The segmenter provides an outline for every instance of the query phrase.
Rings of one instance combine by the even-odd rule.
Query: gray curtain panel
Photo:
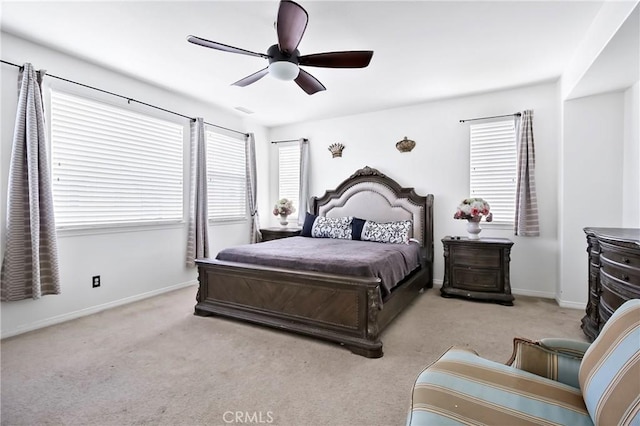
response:
[[[7,203],[6,244],[0,277],[0,300],[5,301],[12,301],[30,298],[37,299],[44,295],[60,294],[60,285],[53,199],[51,186],[41,85],[45,71],[35,72],[31,64],[27,63],[21,68],[18,80],[19,86],[19,94],[10,164]]]
[[[300,138],[300,170],[299,193],[298,220],[299,224],[304,224],[305,216],[308,209],[309,193],[308,185],[309,175],[309,142]]]
[[[250,228],[250,243],[255,243],[260,242],[262,238],[260,228],[257,200],[257,173],[256,164],[255,141],[254,133],[251,133],[246,136],[246,143],[245,147],[246,153],[246,173],[247,195],[248,202],[251,219]]]
[[[521,115],[518,137],[518,160],[517,171],[518,175],[516,193],[516,207],[514,229],[515,235],[522,236],[539,236],[539,220],[535,181],[535,156],[533,126],[533,111],[529,110],[525,110]]]
[[[191,155],[190,166],[190,199],[188,228],[187,251],[186,265],[194,268],[196,259],[209,257],[207,189],[206,146],[204,123],[203,118],[196,118],[191,124],[191,130],[190,135],[191,139],[190,148]]]

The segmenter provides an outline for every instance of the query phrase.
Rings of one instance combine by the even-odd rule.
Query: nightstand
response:
[[[300,235],[301,228],[289,227],[271,227],[269,228],[261,228],[260,231],[262,235],[262,241],[268,241]]]
[[[446,297],[458,296],[473,299],[496,302],[505,305],[512,306],[514,298],[511,293],[509,270],[510,252],[513,242],[507,239],[499,238],[482,238],[478,240],[471,240],[465,237],[453,237],[447,236],[441,240],[443,244],[444,252],[445,268],[443,284],[441,288],[441,296]]]

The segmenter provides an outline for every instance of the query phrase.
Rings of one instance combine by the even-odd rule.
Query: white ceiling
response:
[[[327,91],[308,96],[293,82],[282,82],[268,76],[243,89],[230,84],[266,66],[266,59],[217,51],[187,43],[186,38],[189,34],[257,52],[263,52],[276,41],[274,22],[279,3],[275,0],[265,1],[161,1],[60,2],[2,1],[1,30],[153,84],[221,106],[243,116],[235,107],[242,107],[253,111],[252,118],[268,127],[315,119],[345,115],[530,84],[558,78],[569,62],[601,6],[602,1],[329,1],[298,1],[309,13],[309,23],[299,48],[301,54],[346,50],[374,50],[374,55],[369,67],[362,69],[340,69],[304,68],[326,85]],[[57,75],[51,64],[33,64]]]

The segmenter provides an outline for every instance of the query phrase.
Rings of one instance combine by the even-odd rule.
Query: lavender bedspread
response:
[[[309,271],[380,278],[382,283],[381,293],[383,298],[405,277],[420,265],[420,249],[418,244],[389,244],[364,241],[324,238],[311,238],[299,236],[228,248],[219,252],[216,258],[221,260]]]

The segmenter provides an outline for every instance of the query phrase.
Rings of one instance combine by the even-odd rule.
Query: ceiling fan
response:
[[[222,51],[260,57],[268,59],[270,65],[236,82],[232,85],[244,87],[257,81],[267,74],[282,80],[293,80],[309,95],[326,89],[324,85],[314,77],[298,66],[309,66],[331,68],[363,68],[368,66],[374,51],[348,51],[319,53],[301,56],[297,48],[302,38],[308,22],[308,15],[305,9],[295,2],[288,0],[281,0],[275,25],[278,43],[269,47],[266,54],[254,52],[201,38],[193,35],[188,36],[187,40],[192,43]]]

